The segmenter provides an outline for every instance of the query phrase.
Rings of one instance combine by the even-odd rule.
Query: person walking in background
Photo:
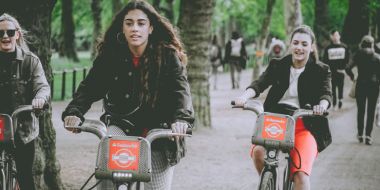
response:
[[[217,88],[217,81],[218,69],[221,65],[222,67],[222,54],[220,45],[218,45],[217,37],[218,36],[214,35],[212,41],[213,42],[209,45],[208,54],[211,65],[211,70],[213,78],[213,89],[216,90]]]
[[[83,122],[85,114],[94,102],[103,99],[104,105],[104,113],[101,118],[111,133],[115,131],[128,135],[145,137],[150,130],[157,128],[169,128],[175,133],[186,133],[187,128],[191,128],[194,121],[194,115],[186,69],[187,57],[183,49],[182,44],[173,27],[167,19],[162,16],[148,3],[142,0],[132,0],[115,16],[102,41],[98,46],[98,52],[91,69],[86,77],[80,84],[72,100],[62,114],[62,118],[66,129],[75,133],[80,132],[72,128]],[[152,164],[152,178],[150,182],[144,184],[144,190],[170,190],[175,166],[185,154],[185,143],[183,138],[175,138],[174,141],[167,139],[152,142],[151,160]],[[109,187],[107,183],[102,184],[102,189]]]
[[[340,41],[340,33],[336,30],[332,30],[330,33],[331,44],[326,47],[324,53],[323,62],[329,65],[332,72],[332,87],[333,105],[334,109],[338,103],[338,108],[341,109],[343,104],[342,100],[343,98],[344,81],[345,75],[345,69],[348,65],[350,56],[349,51],[346,45]]]
[[[322,115],[331,106],[331,74],[328,65],[324,64],[318,60],[318,53],[315,45],[316,41],[315,36],[310,27],[303,25],[295,29],[290,37],[291,41],[289,47],[291,54],[279,59],[272,59],[264,73],[245,90],[243,94],[235,99],[235,105],[242,106],[251,98],[256,98],[269,87],[271,87],[266,97],[264,104],[264,111],[292,115],[295,110],[301,108],[306,109],[310,105],[316,115]],[[289,152],[293,163],[298,163],[299,167],[293,164],[290,169],[292,178],[296,189],[301,190],[310,190],[310,177],[313,165],[319,150],[317,144],[318,139],[314,137],[307,127],[311,125],[323,131],[327,131],[328,125],[327,118],[323,117],[305,117],[297,119],[296,123],[294,149]],[[260,175],[264,166],[264,162],[265,148],[258,145],[253,145],[251,151],[251,156],[257,171]]]
[[[240,84],[240,77],[242,69],[244,69],[246,65],[247,58],[247,54],[245,46],[245,44],[242,37],[240,37],[239,33],[235,31],[232,34],[232,38],[227,42],[225,52],[225,62],[229,64],[230,66],[232,89],[239,88]],[[235,74],[235,70],[236,72],[236,77]]]
[[[34,53],[30,52],[25,40],[25,30],[22,29],[18,21],[13,17],[7,14],[2,14],[0,17],[0,102],[0,113],[11,115],[18,106],[31,104],[33,108],[42,109],[45,104],[50,101],[50,87],[46,79],[42,65],[38,57]],[[32,190],[36,189],[33,176],[33,165],[35,154],[35,140],[39,134],[39,122],[34,113],[21,115],[19,119],[19,125],[15,134],[14,140],[16,148],[15,151],[15,157],[17,173],[17,179],[21,190]]]
[[[285,43],[281,40],[276,38],[272,38],[271,42],[268,49],[268,60],[270,60],[274,58],[280,58],[284,56],[286,52],[286,48]]]
[[[351,80],[355,80],[355,77],[351,69],[356,66],[358,71],[358,75],[356,79],[356,94],[357,112],[357,138],[360,144],[364,139],[366,145],[372,145],[373,141],[371,135],[373,127],[375,114],[376,105],[379,94],[380,76],[380,54],[375,53],[374,46],[374,40],[372,36],[367,35],[362,38],[359,48],[358,52],[353,56],[353,61],[347,68],[347,73]],[[367,119],[366,123],[364,122],[365,114]],[[363,136],[364,132],[364,127],[365,125],[365,136]],[[366,107],[367,109],[367,115],[366,112]]]

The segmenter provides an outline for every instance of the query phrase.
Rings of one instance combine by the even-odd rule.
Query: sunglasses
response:
[[[0,30],[0,38],[4,38],[5,33],[6,33],[8,37],[14,37],[16,32],[16,29],[13,29],[9,30]]]

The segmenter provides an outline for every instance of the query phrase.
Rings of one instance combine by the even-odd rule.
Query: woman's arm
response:
[[[67,116],[75,116],[79,117],[83,122],[84,118],[83,115],[88,111],[92,104],[92,103],[97,101],[104,97],[107,91],[109,85],[110,69],[108,69],[114,65],[107,65],[107,63],[110,64],[110,62],[105,62],[104,58],[98,56],[94,61],[93,65],[85,79],[80,83],[78,88],[73,97],[72,101],[68,105],[65,110],[62,114],[62,121]]]

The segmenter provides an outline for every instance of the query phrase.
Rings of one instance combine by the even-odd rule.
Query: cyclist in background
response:
[[[7,14],[0,15],[0,106],[0,113],[11,115],[16,108],[21,105],[31,105],[35,108],[41,108],[50,100],[50,88],[45,77],[41,62],[37,56],[30,52],[24,38],[25,31],[21,28],[19,22],[13,17]],[[21,190],[34,190],[35,188],[32,170],[35,153],[35,140],[39,133],[39,125],[38,120],[33,113],[21,115],[19,119],[19,124],[15,136],[15,142],[16,148],[15,153],[15,157],[17,172],[17,178]]]
[[[93,102],[103,99],[105,112],[100,119],[108,126],[116,126],[123,130],[127,135],[138,136],[145,136],[149,130],[156,128],[171,128],[174,133],[186,133],[187,128],[192,126],[194,120],[192,103],[189,84],[187,79],[186,68],[187,57],[181,44],[182,44],[173,27],[168,20],[160,15],[150,4],[142,0],[132,0],[115,16],[102,41],[98,46],[98,52],[88,76],[81,82],[72,100],[62,114],[65,127],[74,127],[80,124],[84,120],[83,116],[89,109]],[[176,138],[174,142],[167,139],[154,141],[152,145],[152,181],[144,184],[144,190],[169,190],[171,185],[174,167],[185,154],[184,138]],[[75,133],[80,131],[70,129]],[[125,122],[126,119],[132,123]]]
[[[306,105],[311,105],[315,114],[321,115],[331,106],[331,73],[328,66],[318,61],[315,36],[310,27],[304,25],[295,29],[290,38],[290,54],[280,59],[272,59],[266,71],[255,81],[251,83],[242,95],[235,99],[235,104],[242,106],[249,98],[257,97],[266,89],[271,86],[264,104],[264,111],[292,115],[294,110],[300,108],[306,108]],[[319,128],[328,127],[328,123],[326,117],[308,118],[298,118],[296,122],[295,141],[295,148],[289,153],[295,165],[291,164],[291,174],[296,190],[306,190],[310,189],[310,177],[313,163],[319,151],[316,140],[310,131],[306,127],[311,124]],[[260,174],[264,165],[265,148],[253,145],[251,152],[251,156],[258,172]]]

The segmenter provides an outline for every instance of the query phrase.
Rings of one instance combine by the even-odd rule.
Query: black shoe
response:
[[[370,136],[366,136],[365,139],[365,144],[368,145],[372,145],[373,141],[371,137]]]
[[[338,106],[339,109],[343,108],[342,107],[342,101],[339,101]]]
[[[363,136],[361,136],[357,135],[357,140],[358,138],[359,143],[363,143]]]

